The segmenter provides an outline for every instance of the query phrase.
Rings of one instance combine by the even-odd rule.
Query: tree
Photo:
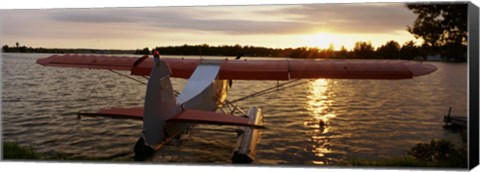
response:
[[[146,47],[141,50],[137,50],[137,54],[149,55],[150,53],[150,49],[147,48],[149,47]],[[152,51],[153,53],[153,50]]]
[[[293,50],[290,55],[289,57],[294,58],[308,58],[306,57],[305,57],[305,53],[307,50],[307,48],[305,47],[301,47],[297,48],[293,49]]]
[[[328,49],[324,50],[326,51],[326,57],[328,58],[332,58],[334,55],[334,48],[335,48],[333,44],[332,43],[330,44],[329,45]]]
[[[339,58],[345,59],[348,58],[348,52],[346,48],[344,48],[346,47],[342,45],[342,46],[337,56]]]
[[[467,12],[468,4],[462,2],[460,3],[447,3],[425,4],[421,4],[415,3],[411,4],[407,4],[407,8],[411,10],[414,13],[418,15],[413,25],[414,26],[408,26],[408,31],[416,37],[424,40],[424,46],[430,49],[430,53],[439,52],[443,55],[449,58],[461,59],[460,57],[466,54],[467,36],[468,36],[467,29]]]
[[[2,52],[8,52],[9,50],[9,46],[8,45],[4,45],[2,48]]]
[[[401,59],[412,60],[416,57],[420,55],[420,51],[418,45],[417,47],[413,41],[408,41],[410,42],[405,42],[403,46],[401,47],[400,52],[400,57]]]
[[[317,48],[308,48],[306,54],[306,58],[320,58],[319,56],[320,52],[319,54],[320,50]],[[327,56],[326,58],[328,58]]]
[[[378,58],[389,59],[397,59],[400,51],[400,46],[396,41],[390,40],[392,41],[388,41],[385,45],[380,46],[377,50],[377,56]]]
[[[353,50],[355,59],[356,58],[372,58],[374,53],[374,49],[370,42],[356,42],[355,45],[354,49]]]

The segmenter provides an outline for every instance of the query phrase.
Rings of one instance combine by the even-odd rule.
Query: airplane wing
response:
[[[218,75],[219,79],[242,80],[280,80],[299,79],[322,78],[351,79],[407,79],[424,75],[434,72],[437,68],[432,65],[414,61],[396,60],[291,60],[218,60],[192,59],[160,58],[169,65],[172,71],[171,77],[185,78],[189,78],[200,62],[205,61],[215,61],[221,63],[221,67]],[[38,59],[36,63],[46,66],[69,67],[97,69],[103,69],[131,71],[132,75],[148,76],[150,71],[154,63],[152,58],[144,57],[139,58],[133,57],[127,57],[87,55],[56,55],[45,58]]]
[[[263,126],[253,125],[255,124],[250,124],[248,119],[243,117],[235,116],[227,114],[214,112],[188,109],[177,114],[165,122],[173,122],[194,123],[209,124],[222,125],[245,126],[259,128],[264,128]],[[135,107],[133,108],[120,108],[102,109],[95,113],[81,113],[78,115],[85,116],[95,116],[115,118],[134,119],[139,120],[143,120],[143,107]]]

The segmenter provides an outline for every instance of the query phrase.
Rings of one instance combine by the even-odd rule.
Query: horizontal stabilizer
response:
[[[259,128],[264,128],[263,126],[255,125],[250,123],[248,119],[243,117],[235,116],[228,114],[214,112],[197,110],[188,109],[181,112],[168,120],[166,121],[169,122],[198,123],[207,124],[225,125],[244,126]],[[102,109],[97,112],[93,113],[79,113],[79,115],[84,116],[95,116],[115,118],[130,119],[142,120],[144,111],[143,107],[136,107],[132,108],[118,108]]]
[[[95,113],[79,113],[79,115],[84,116],[94,116],[107,117],[114,118],[133,119],[142,120],[144,111],[143,107],[135,107],[133,108],[116,108],[106,109],[102,109]]]
[[[208,111],[194,110],[188,109],[190,110],[185,110],[175,116],[167,121],[168,122],[172,122],[195,123],[209,124],[224,125],[245,126],[259,128],[265,128],[262,126],[252,124],[254,123],[249,123],[249,122],[248,118],[241,117],[228,114],[212,112]]]

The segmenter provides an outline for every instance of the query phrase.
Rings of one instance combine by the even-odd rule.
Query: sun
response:
[[[314,38],[316,42],[320,48],[329,48],[334,42],[335,36],[333,34],[326,32],[322,32],[324,33],[319,33],[314,36]]]
[[[328,49],[331,45],[335,45],[335,34],[328,32],[320,32],[312,34],[306,35],[305,36],[305,44],[309,46],[321,48],[319,49]],[[333,47],[336,48],[338,47]]]

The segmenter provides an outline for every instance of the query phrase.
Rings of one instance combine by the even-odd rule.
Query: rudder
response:
[[[146,145],[152,146],[156,145],[160,143],[165,139],[165,135],[164,131],[165,121],[172,117],[176,114],[176,101],[174,93],[170,79],[171,72],[169,66],[156,55],[154,58],[155,64],[152,69],[148,83],[146,93],[144,106],[143,129],[143,136],[145,140]]]

